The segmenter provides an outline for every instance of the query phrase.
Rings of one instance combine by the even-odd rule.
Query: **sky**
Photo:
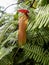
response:
[[[5,8],[8,6],[17,2],[17,0],[0,0],[0,6],[3,6]],[[14,9],[16,5],[10,7],[5,11],[8,13],[14,13]]]

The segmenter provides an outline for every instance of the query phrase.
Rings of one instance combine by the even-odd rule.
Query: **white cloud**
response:
[[[17,0],[0,0],[0,6],[4,6],[5,8],[9,5],[17,2]],[[11,13],[13,13],[14,9],[14,7],[17,5],[13,6],[12,6],[7,9],[6,12]]]

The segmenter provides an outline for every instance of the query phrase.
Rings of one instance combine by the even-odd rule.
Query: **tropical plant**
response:
[[[18,12],[17,11],[15,15],[11,15],[6,13],[1,17],[0,22],[0,65],[49,65],[49,0],[35,0],[34,4],[33,2],[32,4],[33,0],[25,0],[21,1],[23,0],[18,0],[19,3],[20,1],[23,2],[18,4],[20,5],[17,5],[18,10],[20,8],[28,9],[29,11],[28,16],[29,14],[29,18],[27,27],[26,32],[27,36],[27,40],[25,45],[21,47],[18,46],[18,17],[20,16]],[[30,6],[31,5],[33,6]]]

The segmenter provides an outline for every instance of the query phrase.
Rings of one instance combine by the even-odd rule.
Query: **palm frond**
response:
[[[35,9],[36,14],[37,12],[36,17],[33,13],[33,11],[31,15],[32,19],[31,21],[30,19],[30,23],[29,21],[30,25],[28,27],[29,30],[33,30],[37,28],[38,28],[38,29],[42,27],[46,27],[47,26],[48,28],[49,22],[49,5],[46,6],[37,8],[38,9]],[[46,12],[47,12],[47,13],[46,14]]]

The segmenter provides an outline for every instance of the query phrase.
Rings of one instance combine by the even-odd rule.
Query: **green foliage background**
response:
[[[28,16],[29,14],[29,19],[27,29],[26,28],[27,39],[26,44],[20,48],[19,49],[18,42],[18,17],[20,16],[18,12],[17,11],[15,15],[12,15],[5,13],[3,15],[0,19],[0,65],[49,65],[49,0],[35,0],[36,4],[36,6],[34,9],[33,4],[31,8],[30,5],[32,4],[33,0],[18,0],[18,2],[23,2],[21,3],[18,5],[17,4],[17,9],[22,8],[30,10],[29,11]],[[1,10],[0,12],[2,13]]]

